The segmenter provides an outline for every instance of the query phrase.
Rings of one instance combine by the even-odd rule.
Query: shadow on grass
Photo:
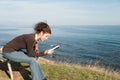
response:
[[[32,80],[30,76],[31,75],[30,68],[29,70],[26,68],[29,68],[29,65],[21,65],[21,63],[13,62],[12,61],[10,62],[12,67],[12,71],[18,71],[20,73],[24,80]],[[5,72],[10,79],[10,76],[8,72],[7,62],[1,62],[0,60],[0,70],[6,71]]]

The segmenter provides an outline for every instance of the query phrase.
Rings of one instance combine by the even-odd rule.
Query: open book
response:
[[[48,54],[49,53],[52,51],[54,51],[54,50],[59,48],[60,46],[61,45],[56,45],[56,46],[48,50]]]

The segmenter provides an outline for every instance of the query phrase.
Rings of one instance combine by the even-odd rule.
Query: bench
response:
[[[13,75],[12,68],[10,62],[11,61],[3,57],[2,52],[2,50],[3,46],[0,46],[0,61],[3,62],[7,62],[7,64],[10,76],[11,80],[13,80]]]

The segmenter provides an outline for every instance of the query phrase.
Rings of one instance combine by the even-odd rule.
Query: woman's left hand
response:
[[[45,55],[49,54],[47,55],[52,55],[54,52],[54,50],[45,50],[44,53]]]

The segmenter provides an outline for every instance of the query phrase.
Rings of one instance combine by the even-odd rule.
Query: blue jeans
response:
[[[3,56],[8,59],[15,62],[24,62],[29,64],[30,66],[32,78],[32,80],[41,80],[45,78],[45,76],[42,70],[41,69],[39,64],[37,60],[35,59],[37,58],[27,56],[24,52],[20,51],[17,52],[16,50],[15,52],[7,53],[3,53]]]

